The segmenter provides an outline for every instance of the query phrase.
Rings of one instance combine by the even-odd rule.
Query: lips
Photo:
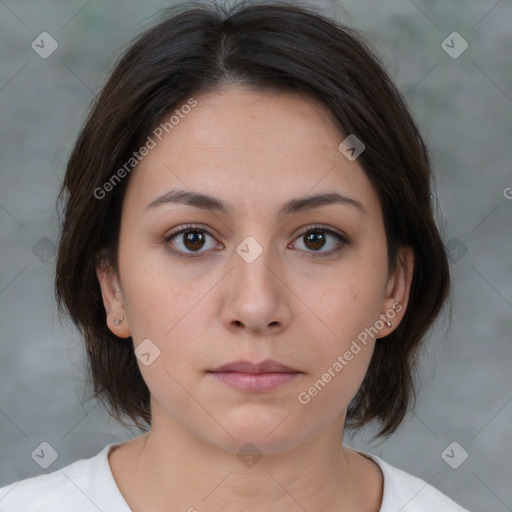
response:
[[[213,370],[209,370],[213,373],[226,372],[235,372],[252,374],[271,373],[295,373],[299,371],[273,360],[267,360],[260,363],[252,363],[248,361],[240,360],[225,364]]]
[[[295,369],[273,360],[267,360],[260,363],[255,363],[240,360],[225,364],[208,372],[212,376],[217,380],[241,391],[250,392],[265,392],[273,390],[295,379],[304,373]]]

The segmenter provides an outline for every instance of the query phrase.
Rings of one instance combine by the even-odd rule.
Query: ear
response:
[[[385,325],[382,331],[383,336],[378,337],[385,337],[395,330],[402,320],[405,314],[407,308],[412,280],[414,267],[414,252],[411,246],[403,246],[398,249],[397,261],[395,268],[389,275],[380,318],[385,322],[391,322],[391,326]]]
[[[96,274],[100,285],[104,307],[107,313],[106,320],[107,325],[110,331],[120,338],[127,338],[131,336],[131,331],[129,327],[122,291],[121,291],[118,277],[109,264],[104,259],[99,261],[96,267]],[[116,320],[119,325],[114,325]]]

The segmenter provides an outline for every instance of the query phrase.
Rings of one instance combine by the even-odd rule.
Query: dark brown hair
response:
[[[328,107],[343,134],[355,134],[366,146],[358,160],[378,193],[384,216],[390,270],[397,264],[397,249],[402,245],[412,246],[415,256],[413,277],[407,310],[401,324],[382,342],[377,344],[366,376],[347,413],[347,426],[360,427],[375,419],[381,421],[380,435],[389,435],[400,425],[415,394],[413,372],[424,335],[441,310],[449,289],[449,268],[446,252],[434,220],[431,190],[431,168],[427,149],[402,97],[367,44],[358,32],[303,6],[281,2],[240,3],[231,8],[187,2],[166,12],[163,20],[137,38],[118,63],[91,110],[70,157],[59,198],[64,207],[55,286],[60,311],[66,310],[84,337],[95,395],[105,403],[111,415],[126,425],[122,417],[130,417],[140,429],[151,423],[150,394],[139,370],[131,339],[122,341],[109,331],[95,268],[102,259],[116,270],[121,208],[129,174],[100,198],[96,192],[128,161],[162,119],[194,95],[231,83],[250,86],[257,90],[286,90],[307,95]]]

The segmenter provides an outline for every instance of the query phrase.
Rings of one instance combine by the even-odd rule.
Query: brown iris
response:
[[[204,246],[205,238],[204,234],[200,231],[195,230],[191,230],[184,233],[184,244],[188,249],[192,251],[200,249]]]
[[[306,235],[305,234],[306,245],[308,248],[316,250],[322,248],[325,243],[325,234],[317,231],[313,232],[311,232]]]

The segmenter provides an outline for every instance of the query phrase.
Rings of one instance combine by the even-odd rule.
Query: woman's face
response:
[[[153,428],[179,427],[218,447],[233,451],[250,442],[263,452],[279,452],[298,445],[329,429],[342,430],[346,411],[365,375],[376,340],[394,330],[406,310],[395,303],[406,304],[411,272],[401,268],[389,276],[384,223],[378,196],[357,160],[350,161],[337,149],[342,140],[324,107],[299,95],[263,93],[233,86],[222,91],[195,96],[198,104],[161,139],[132,173],[123,204],[119,248],[119,276],[98,270],[111,330],[120,336],[131,336],[139,357],[139,367],[152,395]],[[268,360],[286,367],[257,365]],[[250,365],[225,367],[221,366],[242,361]],[[392,328],[385,326],[383,314],[392,320]],[[123,317],[121,325],[114,326],[112,320]],[[313,197],[328,194],[327,200]]]

